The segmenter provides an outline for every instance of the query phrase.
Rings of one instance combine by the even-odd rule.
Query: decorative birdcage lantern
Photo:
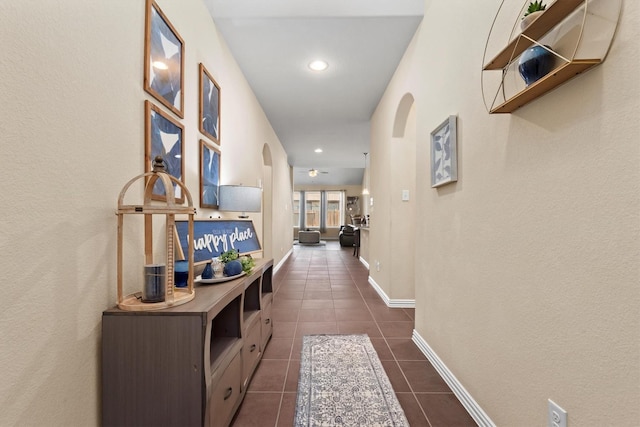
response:
[[[144,173],[132,179],[124,186],[119,195],[117,212],[118,222],[117,259],[117,304],[120,309],[130,311],[157,310],[186,303],[195,297],[194,287],[193,240],[189,238],[188,251],[185,255],[178,242],[175,221],[175,215],[188,215],[188,235],[193,235],[193,220],[195,211],[190,193],[182,182],[165,171],[163,158],[159,156],[154,159],[152,172]],[[135,276],[140,278],[140,291],[123,297],[124,246],[125,218],[131,215],[144,215],[144,258],[144,265],[140,265],[139,274]],[[126,193],[132,185],[144,179],[144,188],[143,205],[133,205],[124,203]],[[158,182],[162,183],[166,197],[163,204],[159,202],[151,203],[155,187]],[[187,206],[176,204],[174,184],[179,187],[187,202]],[[165,217],[165,232],[154,236],[153,225],[161,221],[161,216]],[[154,255],[154,247],[161,248],[161,239],[165,240],[165,254],[159,254],[159,249]],[[160,242],[154,246],[154,237]]]

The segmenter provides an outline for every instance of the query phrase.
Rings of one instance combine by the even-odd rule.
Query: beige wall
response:
[[[545,425],[549,397],[569,412],[569,426],[640,425],[639,271],[640,197],[640,89],[638,85],[640,4],[625,1],[618,32],[606,62],[510,115],[487,115],[479,87],[484,44],[499,2],[492,4],[454,0],[427,0],[424,21],[373,117],[372,145],[374,210],[371,232],[371,255],[379,258],[387,227],[376,225],[385,200],[389,199],[389,177],[398,172],[381,160],[389,155],[389,137],[397,106],[407,91],[415,97],[417,120],[417,195],[416,248],[420,262],[416,262],[416,330],[497,425],[512,426]],[[429,173],[429,133],[450,114],[458,114],[459,182],[432,190]],[[379,280],[386,280],[384,262]]]
[[[119,191],[130,178],[143,172],[144,140],[144,99],[153,99],[142,90],[144,19],[144,1],[116,0],[71,0],[64,2],[0,1],[0,39],[5,42],[0,64],[0,91],[3,95],[1,126],[4,167],[4,202],[0,204],[3,287],[3,307],[0,313],[0,426],[94,426],[100,424],[100,344],[101,312],[116,303],[116,204]],[[273,163],[271,183],[273,223],[263,224],[260,213],[252,216],[258,230],[272,228],[271,242],[266,242],[277,264],[291,248],[291,180],[286,155],[243,76],[226,48],[201,0],[157,0],[185,42],[185,105],[186,183],[198,205],[198,62],[203,62],[222,88],[222,182],[255,185],[263,176],[263,144],[269,145]],[[207,216],[216,212],[198,209],[199,215]]]

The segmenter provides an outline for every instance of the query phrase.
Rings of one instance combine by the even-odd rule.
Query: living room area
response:
[[[363,189],[361,184],[341,186],[294,186],[293,201],[293,238],[294,244],[307,245],[317,245],[332,241],[339,242],[341,247],[354,247],[357,229],[367,226],[366,220],[368,216],[365,211]]]

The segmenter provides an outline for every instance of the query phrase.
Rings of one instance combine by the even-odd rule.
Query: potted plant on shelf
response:
[[[550,72],[554,68],[555,62],[555,56],[551,47],[547,45],[541,45],[535,42],[534,45],[525,50],[520,56],[518,63],[518,69],[521,76],[528,86],[540,79]],[[524,14],[521,24],[522,31],[530,25],[545,11],[546,7],[542,0],[536,0],[530,3]]]
[[[522,19],[521,24],[521,29],[523,30],[526,28],[542,14],[546,8],[546,5],[541,1],[535,0],[537,1],[530,2],[528,7]]]

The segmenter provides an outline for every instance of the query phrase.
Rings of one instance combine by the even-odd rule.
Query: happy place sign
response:
[[[256,234],[255,229],[251,220],[196,219],[194,222],[194,234],[193,238],[194,248],[194,262],[198,262],[207,261],[218,256],[222,253],[232,249],[238,250],[241,255],[261,251],[261,247]],[[184,252],[188,252],[188,221],[175,221],[180,246]]]

